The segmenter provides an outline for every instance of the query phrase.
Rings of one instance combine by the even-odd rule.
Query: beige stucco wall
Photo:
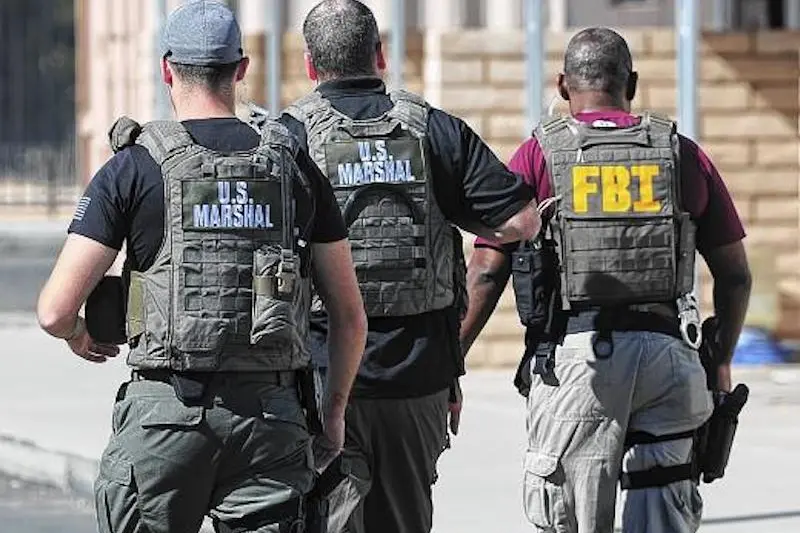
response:
[[[703,35],[699,71],[699,140],[719,168],[748,230],[747,242],[762,271],[774,269],[776,275],[765,278],[759,293],[780,289],[781,309],[775,326],[782,335],[800,338],[800,297],[796,288],[800,281],[800,203],[798,196],[800,149],[798,134],[800,32],[767,32]],[[484,30],[462,31],[435,30],[408,33],[408,55],[404,68],[408,88],[425,94],[433,103],[464,118],[505,160],[525,138],[524,34],[517,30]],[[154,81],[149,19],[141,9],[123,8],[131,3],[113,2],[115,9],[95,10],[81,18],[78,117],[82,174],[87,180],[109,155],[105,133],[115,117],[124,113],[143,121],[152,117]],[[640,28],[623,31],[630,44],[642,83],[634,104],[638,110],[648,108],[675,116],[676,87],[675,38],[672,29]],[[521,352],[521,332],[513,308],[513,298],[508,290],[470,358],[472,364],[513,363]],[[283,41],[283,104],[312,89],[302,67],[302,39],[295,32],[286,34]],[[240,96],[263,102],[263,37],[250,35],[245,46],[254,63]],[[547,100],[554,94],[550,87],[559,66],[559,56],[569,34],[547,34]],[[712,300],[709,276],[703,265],[700,285],[706,313]]]

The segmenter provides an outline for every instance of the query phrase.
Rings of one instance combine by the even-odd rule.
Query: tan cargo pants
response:
[[[529,436],[524,475],[524,508],[528,519],[539,531],[563,533],[611,533],[614,527],[616,494],[621,463],[625,472],[686,463],[691,455],[691,438],[635,446],[622,457],[626,432],[639,430],[657,435],[679,433],[699,427],[711,414],[713,405],[698,354],[681,341],[664,334],[645,332],[613,332],[613,353],[607,358],[597,358],[592,347],[593,331],[568,335],[557,351],[554,371],[557,383],[549,386],[536,374],[528,399],[527,429]],[[686,479],[663,487],[628,490],[622,520],[624,533],[693,533],[698,529],[702,510],[702,500],[694,482]]]

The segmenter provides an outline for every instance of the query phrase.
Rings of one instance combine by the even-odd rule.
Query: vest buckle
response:
[[[277,290],[279,294],[286,295],[293,295],[295,282],[297,276],[294,255],[291,250],[282,249],[281,254],[281,259],[279,263],[276,275],[277,283]]]

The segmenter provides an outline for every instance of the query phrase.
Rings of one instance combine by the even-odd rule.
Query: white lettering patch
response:
[[[378,139],[374,144],[374,154],[372,143],[362,141],[358,142],[360,162],[338,164],[338,184],[343,185],[354,185],[366,183],[395,182],[413,182],[417,178],[412,174],[411,159],[396,159],[387,149],[386,142]]]
[[[192,227],[196,228],[253,229],[270,229],[274,227],[271,215],[271,205],[255,203],[249,195],[247,182],[236,182],[234,191],[229,182],[217,182],[217,203],[192,204]]]

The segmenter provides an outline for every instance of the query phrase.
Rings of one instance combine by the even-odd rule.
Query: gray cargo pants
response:
[[[548,385],[536,374],[528,399],[528,424],[529,444],[525,459],[524,486],[524,509],[529,520],[539,531],[565,533],[609,533],[613,531],[617,484],[622,463],[625,472],[643,470],[656,465],[669,466],[689,462],[692,442],[690,438],[635,446],[622,457],[626,432],[639,430],[657,435],[679,433],[699,427],[711,414],[713,405],[698,354],[681,341],[664,334],[645,332],[613,332],[613,354],[605,359],[597,357],[592,348],[593,332],[568,335],[557,351],[555,369],[557,385]],[[695,482],[686,479],[663,487],[627,491],[622,521],[624,533],[688,533],[697,531],[702,511],[702,501]]]
[[[215,377],[211,384],[208,405],[187,407],[178,400],[171,384],[155,381],[133,381],[123,385],[113,410],[112,435],[101,459],[95,490],[97,519],[100,533],[197,533],[206,514],[246,531],[283,532],[299,517],[304,494],[310,490],[314,477],[309,436],[295,386],[277,379],[278,373],[269,374],[275,379],[242,373]]]
[[[431,531],[433,508],[430,490],[437,477],[436,464],[440,455],[447,445],[447,419],[449,390],[444,390],[435,394],[419,398],[397,399],[351,399],[346,411],[346,441],[341,463],[342,473],[346,478],[333,491],[329,500],[330,506],[329,533],[427,533]]]

